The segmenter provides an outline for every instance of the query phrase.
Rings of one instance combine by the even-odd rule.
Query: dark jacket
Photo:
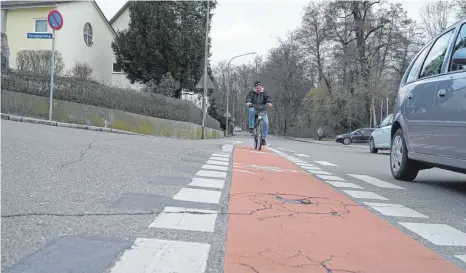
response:
[[[271,97],[268,95],[267,91],[263,90],[259,95],[256,90],[251,90],[248,94],[246,98],[246,102],[252,103],[256,105],[264,105],[268,103],[272,103]]]

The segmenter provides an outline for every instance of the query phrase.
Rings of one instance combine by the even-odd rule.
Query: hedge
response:
[[[202,110],[198,108],[190,102],[179,99],[171,98],[156,94],[107,86],[93,81],[85,81],[70,77],[54,77],[54,99],[67,101],[125,111],[137,114],[165,119],[188,122],[202,125]],[[37,75],[21,72],[11,72],[2,76],[1,87],[2,90],[12,91],[45,97],[49,97],[50,87],[50,77],[46,75]],[[207,115],[206,124],[207,127],[220,130],[220,125],[218,121]]]

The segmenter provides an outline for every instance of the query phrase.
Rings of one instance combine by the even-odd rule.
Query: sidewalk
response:
[[[260,153],[248,147],[240,146],[235,149],[233,161],[234,166],[229,206],[229,220],[226,247],[225,273],[252,272],[283,273],[312,272],[316,273],[343,272],[391,273],[398,272],[421,273],[437,273],[441,272],[456,273],[464,272],[459,268],[365,208],[308,173],[301,170],[285,159],[267,149]]]

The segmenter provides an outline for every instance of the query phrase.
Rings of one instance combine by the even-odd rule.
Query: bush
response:
[[[167,97],[157,94],[135,91],[133,90],[110,87],[91,81],[85,81],[69,77],[56,77],[54,81],[54,99],[56,99],[124,111],[142,115],[172,120],[189,122],[202,125],[202,110],[198,108],[190,102]],[[49,97],[50,85],[50,80],[48,76],[19,72],[11,72],[6,75],[2,75],[1,88],[3,90],[12,91],[45,97]],[[207,127],[215,129],[220,129],[219,122],[208,116],[206,122]]]
[[[27,72],[35,73],[43,75],[50,75],[51,50],[23,50],[18,52],[16,60],[17,69],[20,71]],[[55,51],[54,58],[54,75],[61,75],[64,71],[65,66],[60,52]]]
[[[159,94],[170,97],[174,97],[175,92],[177,88],[177,84],[175,79],[172,76],[170,72],[169,72],[162,76],[162,78],[159,83],[158,86],[154,80],[150,80],[145,86],[142,90],[144,92],[148,92],[152,93]]]
[[[92,79],[92,74],[93,70],[92,69],[87,63],[83,62],[76,62],[74,66],[71,70],[70,72],[71,76],[77,79],[82,80],[88,80]]]

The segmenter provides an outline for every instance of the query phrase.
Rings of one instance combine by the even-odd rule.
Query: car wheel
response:
[[[369,142],[369,148],[371,153],[377,153],[378,151],[379,150],[375,148],[375,144],[373,138],[371,138]]]
[[[349,138],[344,138],[343,141],[344,146],[345,145],[349,145],[351,143],[351,139]]]
[[[414,161],[409,159],[408,156],[405,139],[404,138],[402,129],[398,129],[395,134],[392,140],[390,156],[390,166],[391,172],[393,177],[398,180],[409,181],[413,181],[416,177],[420,169],[418,164]]]

